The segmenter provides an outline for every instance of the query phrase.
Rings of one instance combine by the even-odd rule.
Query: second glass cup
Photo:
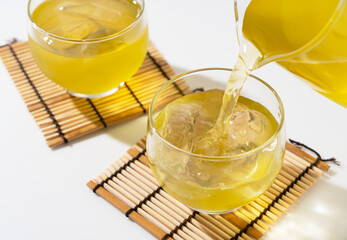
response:
[[[266,191],[275,179],[281,168],[285,149],[284,112],[282,103],[277,93],[266,83],[257,77],[251,76],[247,79],[241,94],[243,101],[250,102],[249,107],[256,109],[265,108],[264,112],[272,115],[273,122],[270,122],[273,128],[272,134],[263,142],[258,143],[249,149],[239,153],[220,156],[191,153],[180,143],[187,141],[193,141],[188,138],[201,130],[196,130],[192,135],[192,126],[197,122],[182,108],[192,109],[197,102],[193,103],[189,107],[182,96],[180,102],[174,102],[173,94],[179,81],[185,81],[190,87],[203,87],[205,91],[212,89],[224,90],[226,81],[233,70],[220,68],[211,68],[192,71],[175,77],[160,88],[152,100],[149,112],[147,139],[147,153],[152,171],[159,183],[169,194],[182,203],[196,210],[207,213],[223,213],[232,211],[253,200]],[[172,109],[179,111],[175,118],[166,118]],[[204,113],[193,114],[206,114],[205,110],[219,109],[217,105],[210,108],[203,108]],[[197,101],[214,101],[213,99],[205,100],[196,97]],[[164,129],[169,126],[177,126],[177,129]],[[262,134],[260,129],[255,129],[256,134]],[[174,104],[181,104],[175,108]],[[171,104],[171,109],[166,107]],[[210,148],[205,150],[210,153]],[[250,121],[254,120],[251,115]],[[172,140],[177,141],[173,144]],[[177,144],[181,144],[178,148]]]
[[[89,98],[101,97],[111,94],[117,90],[121,83],[127,81],[139,69],[146,55],[148,39],[147,20],[145,13],[144,0],[130,1],[117,1],[105,0],[101,1],[93,0],[89,1],[71,0],[53,0],[49,1],[41,0],[30,0],[28,5],[29,25],[29,41],[32,54],[36,62],[44,74],[56,83],[65,88],[74,96]]]

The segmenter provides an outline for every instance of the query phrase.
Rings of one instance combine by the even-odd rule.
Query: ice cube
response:
[[[75,0],[74,1],[64,2],[61,5],[60,10],[68,16],[73,17],[83,17],[87,19],[91,20],[98,24],[99,27],[104,27],[112,29],[114,34],[115,33],[122,30],[131,24],[135,21],[141,8],[136,2],[128,1],[125,0],[121,1],[99,0],[87,0],[83,1]]]
[[[229,159],[213,159],[215,160],[208,159],[204,159],[195,157],[191,157],[186,160],[187,163],[184,169],[183,177],[195,184],[197,184],[203,187],[207,187],[211,188],[218,187],[226,187],[225,184],[236,186],[235,185],[243,183],[249,179],[245,178],[250,174],[256,166],[257,163],[255,155],[231,160]]]
[[[90,1],[79,1],[63,2],[59,9],[64,13],[74,17],[83,17],[97,22],[100,21],[105,21],[114,24],[118,24],[121,19],[122,13],[116,8],[110,8],[100,2],[94,1],[88,0]],[[108,2],[110,1],[105,1]]]
[[[50,30],[51,33],[55,35],[71,39],[78,39],[78,40],[90,38],[91,35],[96,33],[99,29],[98,25],[94,22],[90,20],[79,19],[78,21],[68,22],[66,22],[62,24],[57,27]]]
[[[245,106],[239,103],[235,109],[228,127],[227,135],[223,137],[217,128],[213,128],[198,137],[194,143],[193,152],[200,155],[219,156],[230,156],[247,152],[253,149],[267,141],[273,133],[273,130],[268,118],[262,113],[258,111],[249,109]]]
[[[123,47],[127,46],[126,45],[122,38],[115,38],[117,39],[112,39],[110,40],[97,42],[95,43],[83,44],[79,46],[76,46],[76,51],[78,51],[76,54],[83,56],[93,56],[107,53],[108,52],[119,50]]]
[[[251,118],[249,122],[250,139],[254,144],[259,145],[263,143],[271,137],[273,133],[272,127],[268,118],[263,114],[257,111],[251,110],[249,111],[250,115],[250,119]]]
[[[196,120],[199,115],[199,109],[192,104],[175,104],[166,108],[160,115],[163,119],[164,124],[160,132],[161,136],[166,140],[177,147],[187,151],[191,151],[191,144],[192,144],[195,132]]]
[[[202,135],[207,131],[213,127],[214,121],[218,113],[218,108],[220,105],[222,94],[219,94],[219,98],[216,94],[211,94],[211,92],[204,92],[206,93],[193,94],[187,95],[176,100],[167,105],[157,116],[155,120],[157,129],[162,137],[175,146],[187,151],[191,152],[193,143],[195,142],[195,138]]]
[[[201,186],[208,186],[210,183],[213,172],[208,166],[208,162],[203,162],[201,159],[197,158],[191,157],[187,162],[184,169],[184,177],[188,180],[193,183],[195,183]],[[215,166],[212,170],[216,169]]]
[[[268,118],[262,113],[258,111],[254,110],[247,109],[243,109],[234,113],[231,120],[228,130],[228,137],[233,139],[234,145],[238,145],[240,149],[245,149],[243,150],[248,151],[262,144],[268,140],[271,136],[273,132]]]

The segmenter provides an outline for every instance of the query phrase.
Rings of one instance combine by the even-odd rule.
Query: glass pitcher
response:
[[[337,103],[347,108],[347,13],[346,0],[245,0],[239,1],[235,0],[235,13],[238,38],[240,46],[240,56],[249,70],[253,70],[273,61],[305,80],[313,89]]]

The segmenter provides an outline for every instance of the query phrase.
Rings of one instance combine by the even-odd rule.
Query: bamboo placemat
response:
[[[139,115],[146,113],[153,95],[161,85],[175,75],[172,69],[152,44],[149,44],[147,55],[141,67],[135,75],[128,81],[115,93],[107,97],[95,99],[85,99],[73,97],[67,93],[65,89],[52,82],[43,74],[35,63],[30,52],[29,46],[27,42],[19,42],[0,47],[0,56],[23,99],[26,105],[42,132],[47,142],[48,146],[54,147],[86,134]],[[189,87],[182,81],[178,81],[171,91],[173,97],[180,97]]]
[[[239,239],[251,240],[261,238],[302,194],[310,187],[323,172],[328,170],[329,166],[322,161],[319,154],[317,159],[291,144],[287,143],[283,166],[277,178],[270,188],[256,200],[231,213],[219,215],[207,215],[190,209],[169,196],[158,184],[154,178],[148,165],[148,160],[146,156],[145,141],[143,138],[103,172],[87,183],[88,187],[121,211],[126,215],[159,239],[197,239],[201,240],[230,239],[234,240]]]

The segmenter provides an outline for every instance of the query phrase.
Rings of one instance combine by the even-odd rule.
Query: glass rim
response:
[[[150,127],[157,136],[166,144],[180,152],[195,157],[210,161],[229,160],[227,161],[239,159],[253,154],[264,148],[266,145],[270,144],[273,140],[277,138],[284,126],[285,114],[282,100],[274,89],[267,83],[263,80],[251,74],[248,76],[258,81],[267,87],[274,95],[279,105],[279,109],[281,114],[281,119],[275,132],[269,139],[262,144],[255,148],[251,150],[244,153],[227,156],[216,156],[202,155],[189,152],[177,147],[166,140],[159,134],[155,126],[153,118],[152,119],[153,113],[153,105],[158,94],[167,86],[173,83],[174,81],[198,72],[202,72],[206,71],[215,70],[227,71],[232,72],[232,69],[226,68],[202,68],[183,73],[175,76],[168,81],[159,88],[153,97],[150,104],[148,116],[149,122]]]
[[[51,33],[39,27],[35,22],[30,11],[30,7],[33,0],[29,0],[27,7],[27,13],[31,24],[33,28],[41,33],[61,41],[79,43],[96,43],[98,42],[110,40],[115,38],[129,31],[138,23],[144,14],[145,6],[145,0],[140,0],[141,2],[142,2],[142,6],[140,14],[137,16],[136,20],[131,23],[131,24],[120,31],[113,34],[98,38],[88,39],[75,39],[62,37]],[[137,3],[139,0],[136,0]]]

